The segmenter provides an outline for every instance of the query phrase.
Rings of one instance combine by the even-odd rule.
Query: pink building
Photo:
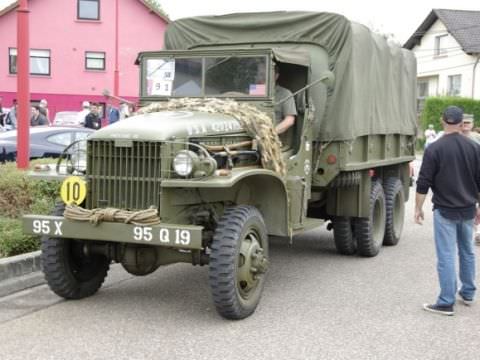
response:
[[[139,51],[158,50],[163,47],[163,34],[170,19],[153,9],[144,0],[29,0],[30,16],[30,88],[32,102],[37,102],[41,99],[47,99],[51,119],[57,111],[80,110],[82,101],[86,100],[104,105],[107,98],[101,94],[106,88],[113,94],[114,88],[115,59],[118,54],[119,88],[118,96],[136,101],[139,91],[139,69],[134,63]],[[16,10],[19,1],[12,1],[12,5],[0,10],[0,96],[3,100],[3,107],[10,107],[16,96],[17,79],[16,74]],[[116,23],[118,19],[118,49],[116,45]],[[118,2],[118,18],[116,18],[115,3]]]

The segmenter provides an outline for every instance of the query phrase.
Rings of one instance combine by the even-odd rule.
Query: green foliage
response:
[[[469,98],[455,97],[428,97],[425,102],[425,106],[421,116],[421,125],[423,130],[427,129],[429,124],[434,124],[435,130],[439,131],[442,130],[441,116],[445,108],[452,105],[458,106],[463,109],[465,113],[472,114],[474,115],[475,123],[475,127],[480,126],[480,101]]]
[[[59,190],[59,184],[56,182],[52,182],[41,180],[33,180],[27,176],[27,172],[17,169],[14,162],[4,164],[0,164],[0,257],[5,256],[11,256],[32,251],[37,250],[39,246],[39,238],[23,234],[20,220],[21,216],[28,213],[41,214],[50,214],[55,205]],[[52,163],[52,159],[32,162],[32,166],[38,163]]]
[[[27,177],[27,172],[17,169],[15,163],[12,162],[4,164],[0,164],[0,216],[12,218],[17,218],[26,213],[35,211],[38,214],[49,214],[53,208],[58,194],[59,184],[55,182],[49,182],[42,180],[33,180]]]
[[[423,137],[419,138],[416,139],[416,150],[419,151],[423,151],[423,150],[425,146],[425,140],[427,140]]]
[[[39,238],[32,236],[23,234],[21,223],[19,220],[13,219],[9,219],[0,217],[0,227],[1,231],[0,242],[0,257],[12,256],[37,250],[39,249]]]
[[[148,6],[154,10],[158,11],[159,13],[168,18],[168,14],[164,11],[161,5],[158,0],[144,0],[144,1]]]

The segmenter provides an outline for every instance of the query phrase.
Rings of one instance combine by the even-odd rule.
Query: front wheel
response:
[[[44,236],[41,242],[41,259],[43,271],[48,284],[51,290],[61,297],[68,299],[81,299],[93,295],[102,285],[109,269],[110,261],[104,256],[95,254],[89,255],[85,255],[83,249],[83,242],[79,240],[60,238],[55,238]],[[59,216],[63,215],[64,209],[64,205],[59,205],[55,210],[54,215]]]
[[[259,303],[265,280],[265,276],[268,266],[268,236],[262,215],[255,207],[242,205],[227,209],[219,221],[213,237],[211,248],[209,267],[209,281],[214,302],[218,313],[227,319],[242,319],[252,314]]]

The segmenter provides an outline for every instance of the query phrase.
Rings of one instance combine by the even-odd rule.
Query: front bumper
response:
[[[24,233],[34,235],[45,235],[57,238],[65,238],[100,241],[104,241],[150,245],[184,249],[202,249],[202,226],[171,224],[161,224],[149,226],[142,226],[130,224],[106,222],[95,225],[91,224],[92,223],[69,220],[63,217],[57,216],[27,215],[23,217],[23,229]]]

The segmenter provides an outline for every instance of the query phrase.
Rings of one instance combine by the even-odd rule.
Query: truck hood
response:
[[[165,111],[138,115],[117,122],[99,130],[89,136],[89,139],[126,139],[148,141],[160,141],[180,139],[187,139],[191,137],[198,137],[237,133],[243,133],[245,132],[238,121],[231,116],[220,114],[213,114],[201,112],[183,111]]]

